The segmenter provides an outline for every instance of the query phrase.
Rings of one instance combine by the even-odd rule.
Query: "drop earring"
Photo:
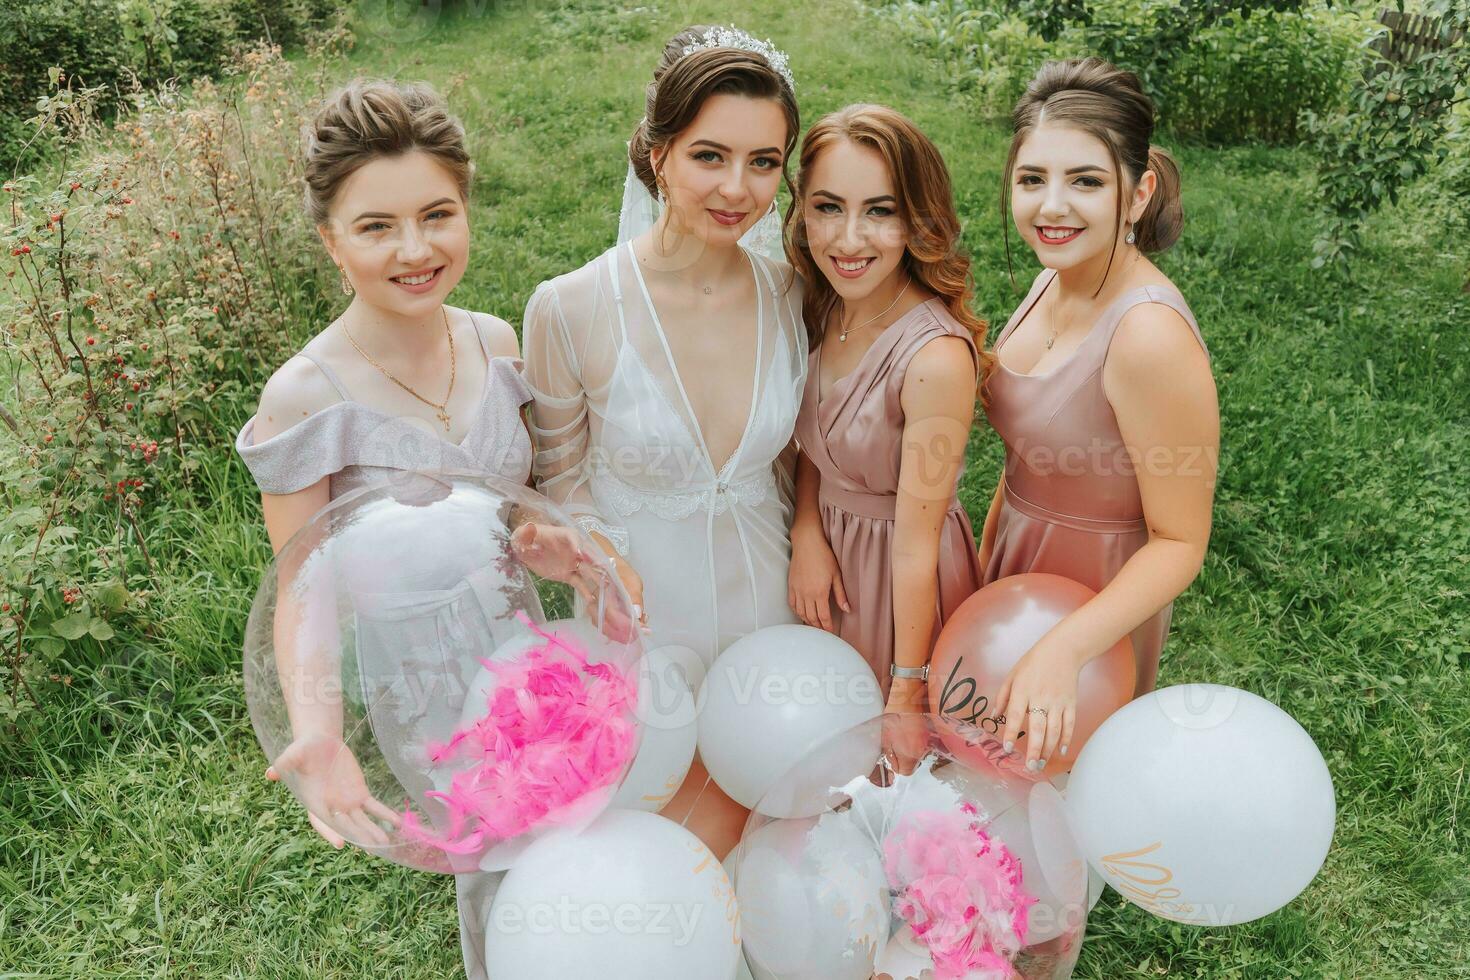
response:
[[[1125,243],[1131,245],[1135,243],[1136,237],[1133,229],[1130,226],[1130,229],[1125,237]]]
[[[339,281],[340,287],[344,295],[350,296],[354,293],[354,289],[352,285],[345,275],[345,269],[339,265]]]

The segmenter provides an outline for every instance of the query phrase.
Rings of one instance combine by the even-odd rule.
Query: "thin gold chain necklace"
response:
[[[452,331],[449,326],[445,309],[441,304],[441,315],[444,321],[451,359],[451,374],[447,393],[443,402],[436,404],[397,378],[363,349],[352,336],[344,320],[341,327],[356,350],[391,381],[417,399],[435,410],[436,417],[443,423],[446,432],[450,431],[450,416],[447,412],[447,406],[452,396],[456,377],[456,357]]]
[[[893,308],[906,292],[912,280],[911,279],[906,282],[904,287],[890,304],[885,309],[875,316],[870,318],[857,326],[841,330],[839,334],[839,342],[844,342],[850,333],[862,328],[886,315]]]

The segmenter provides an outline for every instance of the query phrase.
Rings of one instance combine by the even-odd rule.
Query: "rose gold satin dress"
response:
[[[837,561],[852,612],[845,614],[832,603],[835,632],[860,652],[876,672],[885,699],[890,685],[894,643],[891,558],[905,419],[900,399],[910,359],[930,340],[947,336],[963,337],[975,355],[973,336],[936,297],[916,306],[890,325],[864,354],[856,368],[834,384],[825,399],[820,398],[820,345],[809,354],[809,368],[796,430],[797,443],[820,471],[820,512],[824,529]],[[937,617],[933,637],[952,612],[980,586],[981,571],[970,520],[952,490],[941,531],[938,567]]]
[[[984,584],[1012,575],[1037,571],[1062,575],[1099,592],[1148,538],[1137,478],[1102,383],[1102,371],[1113,334],[1126,311],[1141,303],[1160,303],[1180,312],[1204,348],[1199,326],[1180,293],[1165,286],[1149,285],[1128,290],[1109,305],[1074,352],[1052,369],[1037,375],[1015,373],[998,363],[988,382],[988,418],[1006,444],[1005,477],[992,554],[984,571]],[[1172,610],[1172,602],[1131,633],[1137,668],[1135,696],[1154,690]],[[997,353],[1053,281],[1056,271],[1044,268],[994,344]]]

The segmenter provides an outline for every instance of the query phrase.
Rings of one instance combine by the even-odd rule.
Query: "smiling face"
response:
[[[693,121],[668,146],[654,148],[650,157],[656,172],[661,172],[678,224],[709,245],[732,245],[769,210],[782,180],[783,149],[788,137],[786,117],[775,100],[720,93],[708,98]]]
[[[419,318],[435,311],[461,279],[467,264],[469,229],[465,205],[454,177],[428,153],[412,151],[401,155],[374,159],[354,172],[343,184],[330,207],[328,224],[318,229],[334,261],[341,266],[361,301],[390,310],[402,318]]]
[[[1153,188],[1152,174],[1147,172],[1135,187],[1121,186],[1120,175],[1113,164],[1107,145],[1100,138],[1075,127],[1044,124],[1036,127],[1019,146],[1011,176],[1011,211],[1018,231],[1046,267],[1061,270],[1096,262],[1106,263],[1115,246],[1121,254],[1128,225],[1142,214]],[[1128,195],[1122,223],[1117,217],[1118,194]]]
[[[815,264],[847,304],[867,296],[896,276],[905,253],[907,228],[899,212],[893,180],[883,156],[874,148],[841,138],[822,150],[801,177],[804,196],[802,203],[808,249]]]

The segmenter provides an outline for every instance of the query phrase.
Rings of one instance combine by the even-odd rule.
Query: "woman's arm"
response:
[[[788,602],[793,611],[808,625],[834,632],[830,602],[833,598],[844,612],[851,612],[838,564],[823,527],[820,514],[820,472],[804,451],[798,451],[795,487],[795,513],[791,530],[792,558],[788,574]]]
[[[991,557],[994,551],[997,519],[1001,504],[1005,482],[1005,475],[1003,470],[991,500],[982,528],[978,557],[981,570],[988,568]]]
[[[397,816],[371,796],[350,752],[342,754],[343,723],[340,658],[340,633],[334,606],[325,587],[311,588],[300,576],[331,574],[325,563],[302,563],[321,543],[308,541],[286,553],[282,550],[330,500],[330,476],[291,493],[261,495],[262,512],[276,562],[277,600],[273,623],[275,665],[293,739],[267,769],[267,778],[275,780],[292,773],[314,829],[337,849],[345,845],[344,831],[360,842],[387,843],[387,837],[373,819],[396,822]],[[254,439],[262,442],[286,430],[338,399],[316,366],[304,358],[293,358],[273,375],[263,391],[255,419]]]
[[[894,626],[894,664],[901,667],[920,667],[929,661],[933,644],[938,592],[938,567],[941,533],[961,468],[973,418],[976,393],[976,368],[967,343],[959,337],[942,337],[925,344],[911,359],[900,396],[905,419],[891,561]],[[893,678],[888,710],[923,710],[925,685],[916,679]]]
[[[1048,759],[1056,746],[1066,755],[1073,729],[1078,671],[1176,599],[1196,577],[1202,565],[1210,533],[1219,444],[1219,416],[1216,390],[1206,355],[1182,316],[1162,304],[1143,304],[1127,312],[1113,338],[1103,372],[1103,388],[1113,409],[1139,485],[1149,539],[1095,597],[1055,626],[1022,658],[996,700],[1006,706],[1003,739],[1013,740],[1031,704],[1048,709],[1045,738],[1028,738],[1028,763]]]

